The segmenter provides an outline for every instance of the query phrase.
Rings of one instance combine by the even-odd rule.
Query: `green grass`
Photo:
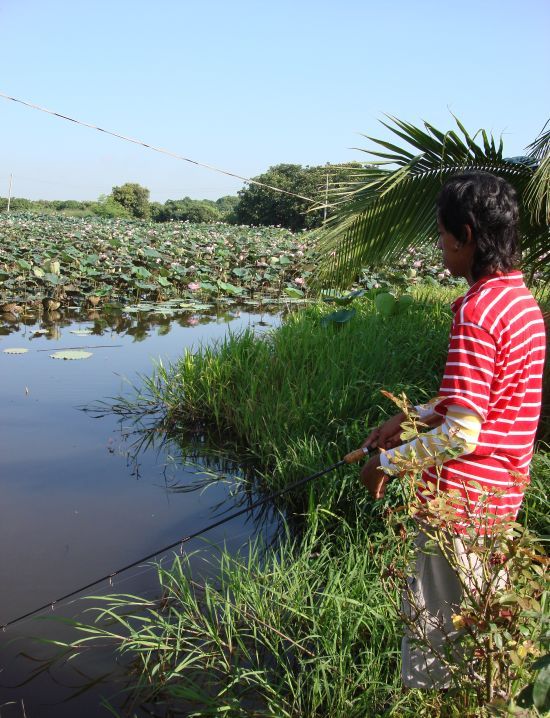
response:
[[[412,400],[420,401],[436,394],[444,361],[450,316],[447,304],[440,301],[430,302],[427,294],[406,313],[388,319],[374,312],[372,299],[357,303],[357,316],[342,326],[322,326],[321,320],[331,309],[322,303],[289,316],[282,327],[261,340],[249,331],[229,338],[212,348],[205,348],[195,354],[188,352],[173,366],[159,369],[142,390],[143,398],[162,407],[168,431],[177,434],[199,426],[217,446],[254,459],[264,475],[264,487],[270,490],[278,488],[341,457],[347,451],[360,445],[367,433],[394,406],[379,393],[382,388],[395,392],[405,391]]]
[[[399,676],[399,624],[382,576],[398,546],[382,515],[401,501],[399,482],[393,481],[383,502],[372,503],[358,480],[358,467],[347,467],[284,499],[281,505],[289,514],[301,513],[301,530],[282,539],[276,550],[267,551],[254,542],[238,557],[221,550],[211,579],[204,583],[195,582],[189,561],[177,558],[171,570],[158,569],[163,601],[153,602],[130,596],[103,597],[94,627],[80,626],[70,652],[80,652],[88,642],[112,640],[120,653],[131,658],[129,704],[147,703],[171,716],[170,710],[189,716],[263,716],[295,718],[361,718],[367,716],[462,717],[479,715],[468,698],[416,692],[402,693]],[[282,327],[264,339],[248,332],[184,357],[172,367],[160,367],[132,403],[118,405],[119,411],[162,411],[164,425],[175,437],[199,426],[220,448],[251,457],[261,472],[257,476],[259,490],[273,491],[332,462],[360,444],[368,431],[394,407],[379,394],[382,387],[417,401],[436,394],[443,365],[450,317],[442,291],[422,295],[407,314],[385,319],[374,312],[372,300],[363,300],[354,319],[342,327],[322,327],[320,319],[329,310],[321,304],[289,317]],[[546,490],[550,476],[548,447],[541,447],[533,462],[533,477],[521,518],[540,534],[548,531]]]

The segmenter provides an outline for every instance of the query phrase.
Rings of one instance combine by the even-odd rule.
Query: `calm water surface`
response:
[[[206,316],[177,315],[176,319],[134,315],[105,320],[96,314],[54,315],[42,321],[29,319],[25,325],[13,317],[0,317],[0,485],[1,493],[0,548],[0,625],[209,524],[225,510],[234,510],[237,505],[227,481],[213,484],[206,491],[176,492],[173,487],[200,481],[196,466],[181,465],[173,456],[173,447],[150,447],[136,455],[127,428],[112,414],[98,418],[81,408],[116,395],[132,396],[131,382],[140,384],[138,374],[151,374],[154,361],[173,362],[186,347],[194,348],[249,326],[260,333],[278,322],[278,318],[236,311]],[[101,696],[114,691],[108,684],[67,703],[60,703],[80,686],[73,672],[57,669],[53,677],[45,674],[18,688],[36,666],[20,653],[44,656],[44,649],[27,637],[40,636],[50,639],[70,635],[58,622],[32,619],[15,625],[0,634],[0,718],[25,715],[29,718],[113,715],[99,707]],[[138,592],[155,595],[155,571],[137,568],[91,591],[95,594],[115,592]],[[258,528],[252,516],[238,518],[206,534],[207,541],[237,550]],[[92,358],[78,361],[53,360],[49,354],[66,347],[90,347]],[[54,613],[46,611],[43,615],[76,617],[85,606],[81,600],[57,605]],[[96,675],[113,657],[95,652],[86,658],[85,669]],[[2,351],[11,347],[27,348],[26,354],[10,355]],[[190,551],[205,544],[194,540],[185,546]],[[86,329],[95,333],[85,336],[71,332]]]

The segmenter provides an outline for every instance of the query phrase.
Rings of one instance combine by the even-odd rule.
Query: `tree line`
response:
[[[338,200],[338,193],[343,190],[357,168],[361,167],[361,163],[353,163],[310,167],[297,164],[277,164],[252,180],[261,184],[250,183],[235,196],[227,195],[216,200],[184,198],[180,199],[170,199],[163,203],[150,201],[150,190],[136,183],[128,182],[120,186],[113,187],[110,195],[102,195],[95,201],[59,200],[31,200],[13,197],[10,202],[10,211],[23,211],[50,214],[60,213],[71,216],[97,216],[107,218],[123,218],[157,222],[186,221],[197,223],[213,223],[217,222],[261,226],[281,226],[296,231],[315,228],[321,225],[324,219],[332,214],[332,207]],[[0,212],[6,213],[8,204],[7,198],[0,198]],[[260,185],[268,185],[285,191],[281,192]]]

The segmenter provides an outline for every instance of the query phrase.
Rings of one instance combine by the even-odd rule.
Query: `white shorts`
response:
[[[458,663],[464,662],[464,654],[457,650],[456,640],[460,635],[453,625],[452,616],[458,613],[464,585],[473,587],[483,581],[483,570],[477,554],[467,550],[462,539],[458,536],[448,537],[457,560],[463,583],[459,580],[457,572],[451,567],[438,548],[425,545],[430,539],[420,530],[415,542],[416,551],[415,574],[409,581],[410,594],[404,591],[402,597],[402,613],[420,629],[430,645],[421,646],[414,639],[410,629],[406,626],[402,644],[402,681],[404,686],[412,688],[431,689],[447,688],[451,681],[451,673],[447,662],[454,663],[453,656],[459,659]],[[502,586],[506,576],[503,572],[496,582]],[[480,584],[477,589],[483,590]]]

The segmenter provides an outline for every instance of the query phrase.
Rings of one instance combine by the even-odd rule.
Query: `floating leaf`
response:
[[[28,352],[29,350],[26,348],[13,347],[15,348],[7,348],[3,350],[3,353],[10,354],[23,354]]]
[[[91,352],[80,350],[63,350],[61,351],[57,351],[50,355],[50,358],[56,359],[71,360],[75,360],[86,359],[92,356]]]
[[[77,329],[73,330],[70,330],[70,333],[75,335],[84,336],[93,334],[93,331],[90,329]]]

